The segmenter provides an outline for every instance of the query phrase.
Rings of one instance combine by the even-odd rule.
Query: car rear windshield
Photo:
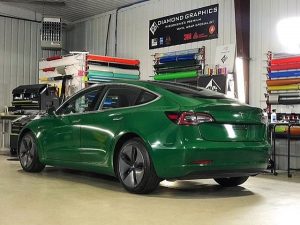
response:
[[[200,98],[219,99],[226,99],[227,97],[223,94],[203,88],[191,85],[179,83],[171,82],[163,82],[153,81],[153,84],[169,91],[173,93],[177,94],[181,96],[193,98]]]

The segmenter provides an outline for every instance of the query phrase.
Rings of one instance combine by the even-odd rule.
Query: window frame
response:
[[[129,84],[116,83],[114,84],[110,84],[106,86],[105,94],[104,94],[98,109],[98,112],[108,111],[115,110],[119,110],[133,108],[143,106],[151,103],[160,99],[161,97],[161,95],[148,89],[137,85]],[[119,87],[132,88],[136,88],[141,90],[141,93],[138,95],[144,92],[148,92],[156,96],[156,98],[148,102],[142,104],[129,106],[126,107],[114,108],[103,109],[102,106],[103,108],[104,101],[110,89],[119,88]],[[136,100],[136,102],[139,98],[139,95]]]

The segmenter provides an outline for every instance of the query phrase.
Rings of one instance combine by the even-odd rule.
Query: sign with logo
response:
[[[156,19],[149,21],[149,49],[153,49],[188,43],[218,38],[218,16],[219,4],[213,5],[201,8]]]
[[[231,73],[232,73],[234,69],[235,51],[236,53],[235,44],[229,44],[227,45],[217,46],[216,51],[215,64],[222,68],[226,67],[228,72]]]
[[[226,94],[227,88],[227,76],[223,75],[215,75],[211,76],[200,76],[198,79],[198,86],[206,88],[217,92]]]

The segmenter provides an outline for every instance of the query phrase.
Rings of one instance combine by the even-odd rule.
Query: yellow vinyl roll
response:
[[[287,90],[299,90],[300,88],[300,86],[297,84],[292,84],[294,85],[290,85],[274,86],[268,86],[268,90],[270,91],[274,91]]]

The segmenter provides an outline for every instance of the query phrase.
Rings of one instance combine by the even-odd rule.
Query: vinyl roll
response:
[[[90,55],[87,55],[87,61],[91,61],[108,62],[121,64],[132,65],[139,65],[141,61],[133,59],[129,59],[113,57],[97,55],[88,54]]]
[[[88,77],[94,76],[95,77],[113,77],[113,73],[111,72],[99,71],[89,70],[88,73]]]
[[[292,85],[288,85],[276,86],[270,86],[266,88],[270,91],[274,91],[287,90],[285,91],[290,90],[299,90],[300,88],[300,86],[296,84]]]
[[[103,79],[111,78],[124,79],[139,80],[139,76],[137,75],[128,74],[114,73],[108,72],[90,71],[88,75],[88,77],[90,80],[93,79]]]
[[[300,134],[300,127],[291,127],[290,130],[290,134],[293,136],[299,136]]]
[[[300,62],[298,63],[285,64],[277,65],[271,65],[269,68],[269,70],[273,72],[274,71],[290,70],[293,70],[300,69]]]
[[[280,78],[295,77],[299,77],[300,75],[300,71],[298,70],[294,70],[292,71],[276,72],[272,72],[267,75],[271,78]]]
[[[93,65],[89,65],[89,70],[98,71],[103,71],[117,73],[126,74],[139,75],[139,70],[135,70],[125,69],[118,68],[105,66]]]
[[[156,64],[154,66],[155,69],[166,68],[174,68],[189,67],[199,65],[199,61],[197,60],[187,60],[187,61],[171,62],[170,63]]]
[[[174,79],[189,78],[197,77],[198,76],[198,72],[196,71],[187,71],[183,72],[170,73],[166,73],[156,74],[158,75],[154,76],[154,80],[170,80]]]
[[[279,94],[270,94],[268,99],[268,103],[271,104],[278,104],[279,102]]]
[[[179,72],[187,71],[196,70],[200,70],[203,68],[200,66],[194,66],[192,67],[187,67],[171,68],[161,68],[156,70],[156,73],[164,73]]]
[[[283,58],[275,59],[271,60],[271,65],[289,64],[290,63],[300,63],[300,56],[295,56],[297,57],[291,57]]]
[[[172,62],[183,61],[192,60],[196,59],[196,54],[183,54],[185,55],[180,55],[168,56],[164,56],[159,59],[159,62],[162,63],[167,63]]]
[[[285,79],[271,80],[267,80],[266,82],[267,86],[278,86],[285,85],[296,84],[300,84],[300,78],[296,78],[294,79]]]
[[[88,61],[87,64],[90,65],[106,66],[118,68],[124,69],[128,69],[139,70],[139,66],[137,65],[127,65],[123,64],[111,63],[107,62],[93,61]]]

